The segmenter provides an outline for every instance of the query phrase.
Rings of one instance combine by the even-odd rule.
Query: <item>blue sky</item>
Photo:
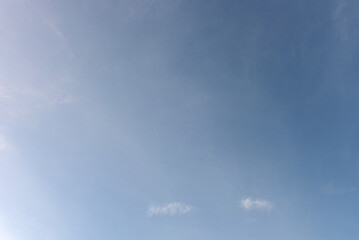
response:
[[[359,3],[353,0],[308,1],[260,0],[219,1],[151,0],[86,1],[2,0],[0,7],[0,240],[104,239],[108,240],[169,239],[246,239],[250,240],[283,239],[358,239],[359,204],[359,164],[358,160],[359,126],[359,67]]]

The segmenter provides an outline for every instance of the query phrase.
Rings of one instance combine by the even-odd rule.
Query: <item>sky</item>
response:
[[[80,239],[131,240],[213,240],[217,239],[276,240],[310,240],[359,239],[359,126],[359,2],[354,0],[220,0],[76,0],[0,0],[0,240],[76,240]]]

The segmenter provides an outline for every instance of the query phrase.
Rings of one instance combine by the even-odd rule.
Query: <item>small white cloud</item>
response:
[[[257,210],[255,209],[262,210],[271,210],[273,206],[272,203],[266,200],[258,199],[253,199],[249,197],[248,198],[242,199],[240,204],[241,208],[245,209],[246,210]]]
[[[168,215],[172,216],[177,215],[182,215],[187,213],[191,211],[193,208],[192,206],[188,205],[178,202],[172,202],[174,203],[170,203],[163,206],[150,206],[147,212],[148,217],[149,216],[158,215]]]

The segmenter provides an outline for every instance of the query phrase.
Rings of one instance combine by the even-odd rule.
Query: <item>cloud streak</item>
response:
[[[178,215],[182,215],[190,212],[193,208],[192,206],[188,205],[178,202],[172,202],[174,203],[170,203],[163,206],[150,206],[148,209],[147,214],[148,216],[161,215],[167,215],[171,216]]]
[[[61,39],[62,41],[67,42],[67,40],[65,36],[64,35],[55,24],[39,12],[38,13],[43,21],[55,35]]]
[[[240,204],[241,208],[242,208],[248,211],[251,210],[271,210],[273,207],[272,203],[266,200],[260,199],[253,199],[249,197],[248,198],[242,199]]]

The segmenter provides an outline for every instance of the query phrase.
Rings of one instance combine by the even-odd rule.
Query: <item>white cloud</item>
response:
[[[260,199],[253,199],[249,197],[248,198],[242,199],[240,204],[241,208],[245,209],[246,210],[257,210],[255,209],[262,210],[271,210],[273,206],[272,203],[266,200]]]
[[[187,213],[191,211],[193,208],[192,206],[188,205],[178,202],[172,202],[174,203],[170,203],[163,206],[150,206],[147,212],[148,217],[149,216],[158,215],[171,215],[169,216],[178,215],[182,215]]]

